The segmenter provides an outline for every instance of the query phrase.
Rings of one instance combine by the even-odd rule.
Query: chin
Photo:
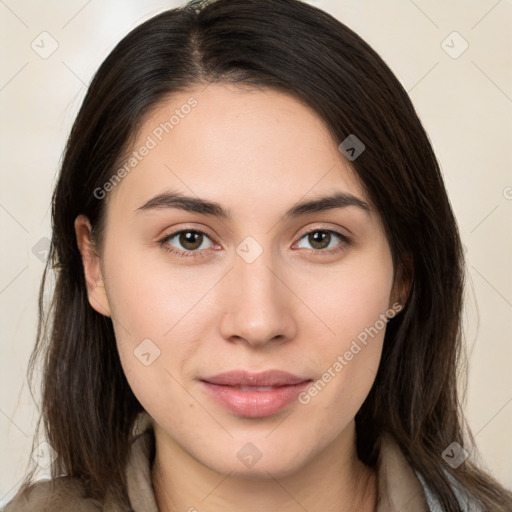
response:
[[[220,447],[216,450],[206,453],[202,447],[198,447],[197,453],[193,455],[201,464],[220,474],[228,474],[232,477],[237,478],[261,480],[273,477],[285,477],[293,474],[302,468],[314,454],[305,452],[303,443],[288,446],[281,443],[272,443],[262,438],[260,443],[256,438],[254,442],[248,441],[233,441],[230,446]]]

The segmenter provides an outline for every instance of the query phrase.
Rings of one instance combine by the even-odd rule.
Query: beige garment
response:
[[[428,512],[428,506],[423,487],[396,444],[389,435],[383,435],[381,439],[380,454],[377,467],[378,489],[378,504],[375,512]],[[119,512],[119,507],[108,498],[103,506],[96,501],[85,497],[81,485],[67,477],[57,479],[58,484],[51,494],[49,481],[39,482],[24,495],[19,495],[7,505],[4,512],[99,512]],[[150,429],[139,435],[133,444],[127,469],[128,492],[133,512],[158,512],[151,480],[151,453],[154,447],[154,432]]]

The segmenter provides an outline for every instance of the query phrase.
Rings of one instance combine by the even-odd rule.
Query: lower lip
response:
[[[267,391],[243,391],[233,387],[214,384],[204,381],[200,381],[205,391],[217,401],[221,405],[234,414],[245,417],[263,417],[272,415],[280,411],[295,400],[301,392],[311,384],[311,380],[294,385],[289,385],[280,387]]]

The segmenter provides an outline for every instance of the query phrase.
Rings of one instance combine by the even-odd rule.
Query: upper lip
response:
[[[243,370],[234,370],[201,379],[202,380],[213,384],[229,386],[277,387],[288,385],[293,385],[311,380],[280,370],[269,370],[259,373],[253,373]]]

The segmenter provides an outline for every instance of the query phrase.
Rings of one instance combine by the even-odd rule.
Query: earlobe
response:
[[[101,265],[101,261],[92,237],[92,228],[88,218],[84,215],[79,215],[75,220],[75,232],[78,246],[81,256],[89,303],[94,310],[105,316],[111,315],[108,299],[105,288]]]

